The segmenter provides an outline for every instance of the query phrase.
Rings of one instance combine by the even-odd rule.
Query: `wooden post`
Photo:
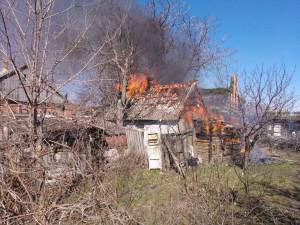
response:
[[[208,162],[210,163],[212,160],[212,152],[213,148],[212,143],[212,124],[210,120],[209,123],[209,142],[208,157]]]

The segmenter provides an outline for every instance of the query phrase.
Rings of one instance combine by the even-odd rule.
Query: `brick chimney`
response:
[[[238,79],[237,75],[233,75],[232,77],[231,75],[230,84],[230,106],[231,108],[235,108],[238,104]]]

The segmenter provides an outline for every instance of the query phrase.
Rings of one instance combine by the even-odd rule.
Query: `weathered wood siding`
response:
[[[194,147],[195,157],[199,158],[200,163],[205,163],[203,164],[218,162],[226,161],[227,162],[237,162],[241,161],[243,157],[240,151],[241,151],[241,147],[239,143],[233,142],[224,142],[222,143],[221,139],[218,137],[212,137],[212,139],[211,140],[207,139],[198,140],[196,139],[194,143]]]
[[[171,134],[163,134],[162,137],[162,153],[163,165],[163,169],[166,169],[175,168],[174,161],[174,160],[170,154],[169,154],[168,148],[172,148],[170,149],[171,150],[181,166],[185,166],[190,156],[192,151],[191,146],[189,142],[189,140],[191,136],[187,133],[188,134],[175,134],[177,135]]]
[[[212,137],[212,140],[206,139],[202,139],[200,140],[196,139],[194,145],[195,156],[199,158],[200,163],[220,162],[221,161],[223,160],[223,151],[221,147],[221,142],[219,138],[217,137]]]
[[[128,148],[130,151],[141,155],[145,155],[146,154],[145,150],[144,141],[144,132],[138,129],[130,128],[126,128],[125,132],[126,132]]]
[[[21,85],[20,81],[16,75],[14,75],[0,82],[0,86],[1,96],[2,94],[11,99],[17,101],[23,102],[27,102],[28,100],[26,96],[25,92]],[[63,102],[63,97],[58,94],[53,92],[46,84],[43,84],[44,88],[41,92],[40,96],[40,100],[42,100],[48,97],[47,102],[55,103],[59,104]],[[29,93],[30,93],[30,89],[29,82],[27,82],[24,78],[24,83],[28,92]],[[26,79],[30,79],[28,74]]]

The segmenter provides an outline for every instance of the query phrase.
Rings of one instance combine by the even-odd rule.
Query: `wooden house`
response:
[[[229,128],[234,128],[234,125],[229,122],[234,120],[229,115],[230,103],[227,108],[218,111],[207,105],[214,105],[213,101],[204,102],[203,91],[197,87],[196,82],[186,83],[177,83],[165,85],[160,85],[155,82],[149,82],[145,86],[145,90],[136,91],[132,90],[128,91],[129,102],[124,121],[126,131],[128,146],[131,150],[136,152],[145,156],[149,169],[166,169],[174,167],[178,170],[178,166],[185,166],[189,164],[205,163],[221,161],[232,157],[233,153],[232,149],[234,145],[234,154],[239,154],[240,148],[240,144],[238,132],[224,133]],[[231,92],[226,90],[226,95],[222,94],[222,98],[226,98],[230,102],[231,96]],[[228,112],[226,116],[222,110]],[[135,87],[129,84],[128,87]]]

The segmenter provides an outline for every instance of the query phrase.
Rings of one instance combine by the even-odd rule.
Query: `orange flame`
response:
[[[225,126],[224,121],[224,119],[222,115],[215,114],[213,113],[209,113],[203,104],[201,98],[201,96],[195,96],[194,98],[194,102],[190,102],[188,106],[185,106],[184,111],[183,117],[187,123],[187,125],[191,128],[194,126],[193,121],[194,119],[199,120],[201,121],[203,130],[207,134],[218,134],[222,133]]]
[[[206,109],[201,105],[194,106],[190,105],[189,106],[185,106],[184,113],[183,117],[187,123],[190,127],[193,127],[193,119],[198,119],[204,121],[208,121],[207,112],[206,114]]]
[[[160,96],[167,97],[176,97],[177,95],[177,90],[179,90],[185,88],[190,87],[191,83],[175,83],[171,84],[163,85],[158,84],[157,80],[156,80],[152,78],[147,78],[148,76],[142,73],[138,74],[134,74],[130,75],[127,83],[126,92],[126,97],[130,98],[149,97],[154,97],[154,96],[159,94]],[[121,91],[121,83],[116,81],[115,85],[115,89],[118,93],[119,92]],[[147,97],[145,94],[147,91]]]
[[[127,84],[126,93],[126,98],[151,98],[159,96],[160,97],[174,97],[178,96],[178,90],[190,87],[192,83],[176,83],[164,85],[160,85],[155,79],[148,80],[146,74],[130,74]],[[205,107],[202,102],[201,96],[196,95],[192,101],[187,104],[184,109],[183,117],[189,127],[193,128],[193,119],[201,120],[204,131],[208,134],[211,133],[215,134],[222,132],[224,127],[224,122],[223,116],[211,113],[208,113]],[[121,92],[121,85],[118,81],[115,85],[116,91]]]
[[[146,75],[142,74],[132,74],[131,76],[130,74],[127,84],[126,93],[126,97],[130,98],[142,95],[145,93],[148,87],[148,81]],[[115,84],[115,88],[116,92],[120,92],[121,90],[121,84],[120,82],[116,82]]]
[[[138,95],[143,95],[146,91],[148,87],[148,81],[146,75],[142,74],[132,74],[134,75],[130,75],[129,78],[126,92],[126,96],[128,97],[132,97]]]
[[[211,132],[214,134],[222,134],[224,129],[225,125],[223,120],[213,120],[212,123],[212,127]]]

